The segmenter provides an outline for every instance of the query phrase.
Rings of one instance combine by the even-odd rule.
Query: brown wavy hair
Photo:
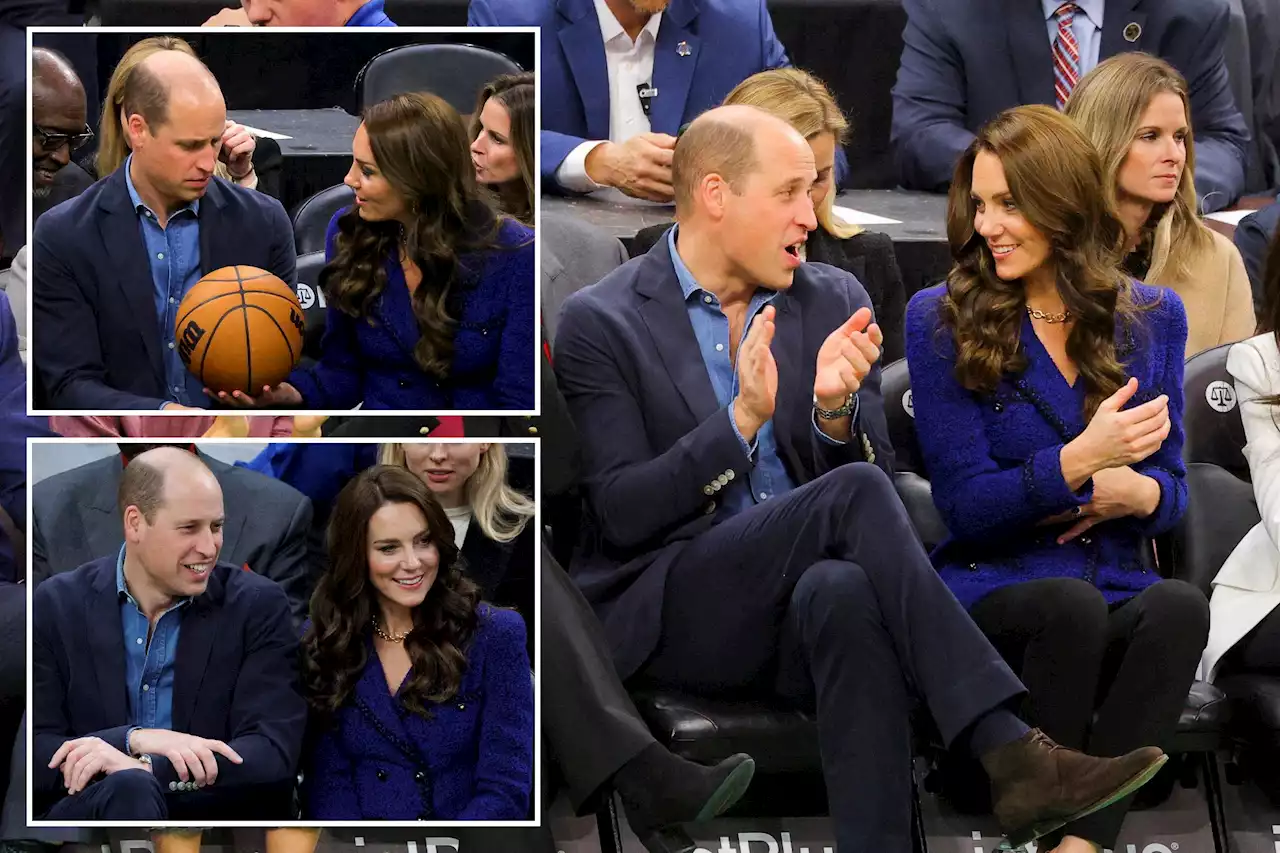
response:
[[[481,131],[480,114],[490,98],[495,99],[508,113],[510,124],[510,143],[516,154],[519,177],[493,189],[501,210],[531,228],[534,223],[535,193],[534,142],[536,132],[534,116],[535,98],[535,76],[530,71],[517,74],[500,75],[485,85],[479,94],[469,133],[470,140],[475,141]]]
[[[402,467],[379,465],[361,472],[337,496],[328,529],[330,567],[320,580],[310,602],[310,622],[302,642],[302,676],[308,703],[323,718],[328,718],[350,699],[368,661],[372,619],[379,609],[376,591],[369,579],[368,532],[370,519],[384,504],[403,503],[417,507],[425,517],[431,539],[439,554],[438,574],[423,603],[413,610],[413,628],[403,642],[412,662],[411,674],[399,696],[404,706],[413,713],[428,717],[428,705],[446,701],[457,693],[467,666],[466,650],[477,626],[478,587],[463,574],[465,564],[455,543],[453,526],[433,494],[415,475]]]
[[[983,128],[957,163],[948,200],[948,237],[954,262],[938,311],[956,344],[956,379],[968,390],[991,394],[1002,376],[1021,373],[1028,363],[1019,341],[1026,294],[1021,280],[1003,281],[997,275],[989,246],[974,228],[976,205],[971,195],[973,165],[980,151],[995,155],[1002,162],[1009,190],[1020,213],[1048,240],[1058,293],[1075,321],[1067,340],[1067,354],[1077,366],[1086,391],[1085,415],[1090,418],[1100,404],[1128,380],[1116,352],[1117,319],[1129,328],[1135,312],[1130,281],[1118,269],[1123,244],[1124,228],[1105,199],[1103,170],[1098,152],[1073,122],[1048,106],[1032,105],[1005,110]]]
[[[399,258],[402,241],[407,255],[422,270],[422,282],[410,299],[421,336],[414,348],[414,361],[428,374],[442,381],[449,378],[461,291],[472,286],[481,272],[483,256],[462,257],[496,247],[500,218],[478,192],[465,126],[459,114],[445,100],[428,93],[400,94],[367,108],[363,120],[376,164],[409,209],[413,222],[407,228],[397,221],[372,222],[362,219],[354,206],[339,219],[334,256],[321,274],[321,286],[329,302],[347,315],[373,324],[372,306],[387,285],[386,259]]]

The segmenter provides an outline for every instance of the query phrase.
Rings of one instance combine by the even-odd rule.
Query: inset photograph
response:
[[[31,409],[35,414],[247,409],[324,413],[433,412],[510,415],[535,413],[537,348],[535,212],[536,38],[535,31],[266,30],[231,27],[156,33],[36,28],[31,33],[32,231],[29,242]]]
[[[468,821],[533,826],[540,811],[535,683],[538,537],[535,444],[434,441],[388,444],[332,442],[132,444],[36,440],[31,443],[31,572],[28,712],[13,760],[29,767],[27,820],[34,826],[124,825],[177,828],[261,825],[272,827]]]

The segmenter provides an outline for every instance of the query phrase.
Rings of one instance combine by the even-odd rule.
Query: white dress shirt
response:
[[[643,108],[637,89],[643,84],[651,86],[656,39],[662,16],[660,12],[653,15],[635,40],[631,39],[603,0],[594,0],[604,47],[609,81],[610,115],[609,142],[621,142],[651,130],[651,124]],[[562,187],[573,192],[589,192],[603,188],[587,176],[585,162],[587,154],[605,140],[585,141],[571,151],[556,171],[556,181]]]

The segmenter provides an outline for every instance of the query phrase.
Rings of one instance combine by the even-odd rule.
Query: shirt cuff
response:
[[[598,184],[587,175],[585,161],[589,153],[598,145],[605,144],[603,140],[583,142],[573,149],[565,158],[555,172],[556,183],[563,189],[571,192],[588,193],[604,188],[604,185]]]
[[[820,440],[832,446],[843,446],[849,442],[833,438],[822,431],[818,423],[816,410],[811,412],[811,418],[814,430]],[[853,397],[853,407],[850,419],[850,439],[852,438],[858,418],[860,407],[860,401],[856,394]]]
[[[733,414],[733,406],[731,405],[726,408],[733,432],[740,442],[749,461],[754,463],[754,459],[758,445],[758,433],[756,438],[749,442],[744,438],[737,426]]]

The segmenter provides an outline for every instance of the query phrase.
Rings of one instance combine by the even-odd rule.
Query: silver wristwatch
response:
[[[813,405],[814,411],[818,418],[825,420],[834,420],[851,416],[853,412],[853,406],[855,395],[851,393],[846,399],[844,404],[838,408],[834,409],[825,409],[819,406],[816,394],[813,399]]]

